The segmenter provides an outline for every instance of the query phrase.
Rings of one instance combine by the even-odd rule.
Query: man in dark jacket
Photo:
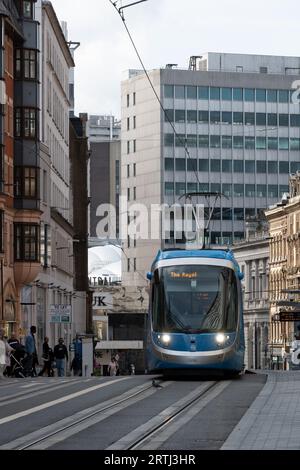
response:
[[[59,342],[54,348],[54,358],[56,363],[56,367],[58,372],[58,376],[60,377],[64,377],[65,375],[65,357],[68,361],[68,352],[66,346],[65,347],[63,338],[59,338]]]

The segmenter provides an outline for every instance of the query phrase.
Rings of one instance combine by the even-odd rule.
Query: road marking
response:
[[[27,393],[25,392],[7,396],[1,397],[0,398],[0,407],[5,406],[9,404],[18,402],[28,398],[32,398],[36,396],[42,395],[55,391],[60,390],[60,389],[74,385],[73,381],[67,382],[69,381],[64,381],[59,383],[60,385],[56,385],[58,382],[57,382],[52,383],[52,386],[48,384],[41,385],[42,388],[38,389],[40,390],[36,390],[31,393],[30,392],[30,391]],[[63,382],[64,385],[61,385]],[[30,395],[27,394],[30,393],[30,394]]]
[[[23,388],[22,389],[33,387],[38,385],[42,385],[39,383],[31,383],[33,384],[24,385],[19,388]]]
[[[23,411],[0,419],[0,425],[4,424],[40,411],[51,407],[79,397],[87,394],[91,392],[107,386],[125,380],[129,380],[127,379],[131,377],[126,377],[115,380],[115,379],[87,389],[77,392],[71,394],[61,398],[52,401]]]

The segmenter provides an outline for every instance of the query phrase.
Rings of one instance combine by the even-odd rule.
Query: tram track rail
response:
[[[150,420],[107,448],[106,450],[153,450],[157,449],[174,433],[193,418],[211,401],[215,398],[227,388],[231,381],[217,381],[208,383],[199,391],[199,387],[184,398],[164,410],[157,416]]]

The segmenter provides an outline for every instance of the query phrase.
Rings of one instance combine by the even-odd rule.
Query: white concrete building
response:
[[[270,364],[269,334],[270,330],[269,317],[269,300],[270,296],[268,290],[269,266],[269,241],[267,232],[258,232],[253,236],[247,237],[244,241],[237,243],[233,246],[233,251],[236,259],[245,277],[242,283],[243,287],[243,296],[245,336],[245,363],[246,369],[264,369],[269,368]]]
[[[67,346],[76,334],[76,318],[68,315],[74,308],[74,301],[73,280],[74,274],[73,251],[73,209],[71,205],[69,142],[69,112],[70,108],[69,93],[69,72],[75,65],[65,37],[51,2],[42,1],[41,42],[41,79],[42,83],[41,118],[41,141],[48,154],[44,156],[41,171],[41,179],[45,246],[42,258],[43,271],[39,277],[38,292],[43,306],[37,307],[40,312],[44,311],[45,332],[50,338],[50,342],[52,346],[56,343],[59,337],[63,337]],[[67,314],[63,317],[58,315],[58,308],[54,305],[60,305]]]

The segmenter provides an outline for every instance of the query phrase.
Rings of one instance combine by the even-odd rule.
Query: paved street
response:
[[[170,380],[164,381],[158,376],[153,383],[153,376],[133,376],[121,377],[49,379],[45,378],[29,379],[2,380],[0,387],[0,449],[36,449],[67,450],[78,449],[82,450],[161,449],[183,449],[187,450],[208,449],[219,449],[242,418],[263,387],[266,379],[264,375],[245,375],[239,380],[228,381],[200,380]],[[171,417],[177,413],[177,417],[166,423],[166,417]]]

